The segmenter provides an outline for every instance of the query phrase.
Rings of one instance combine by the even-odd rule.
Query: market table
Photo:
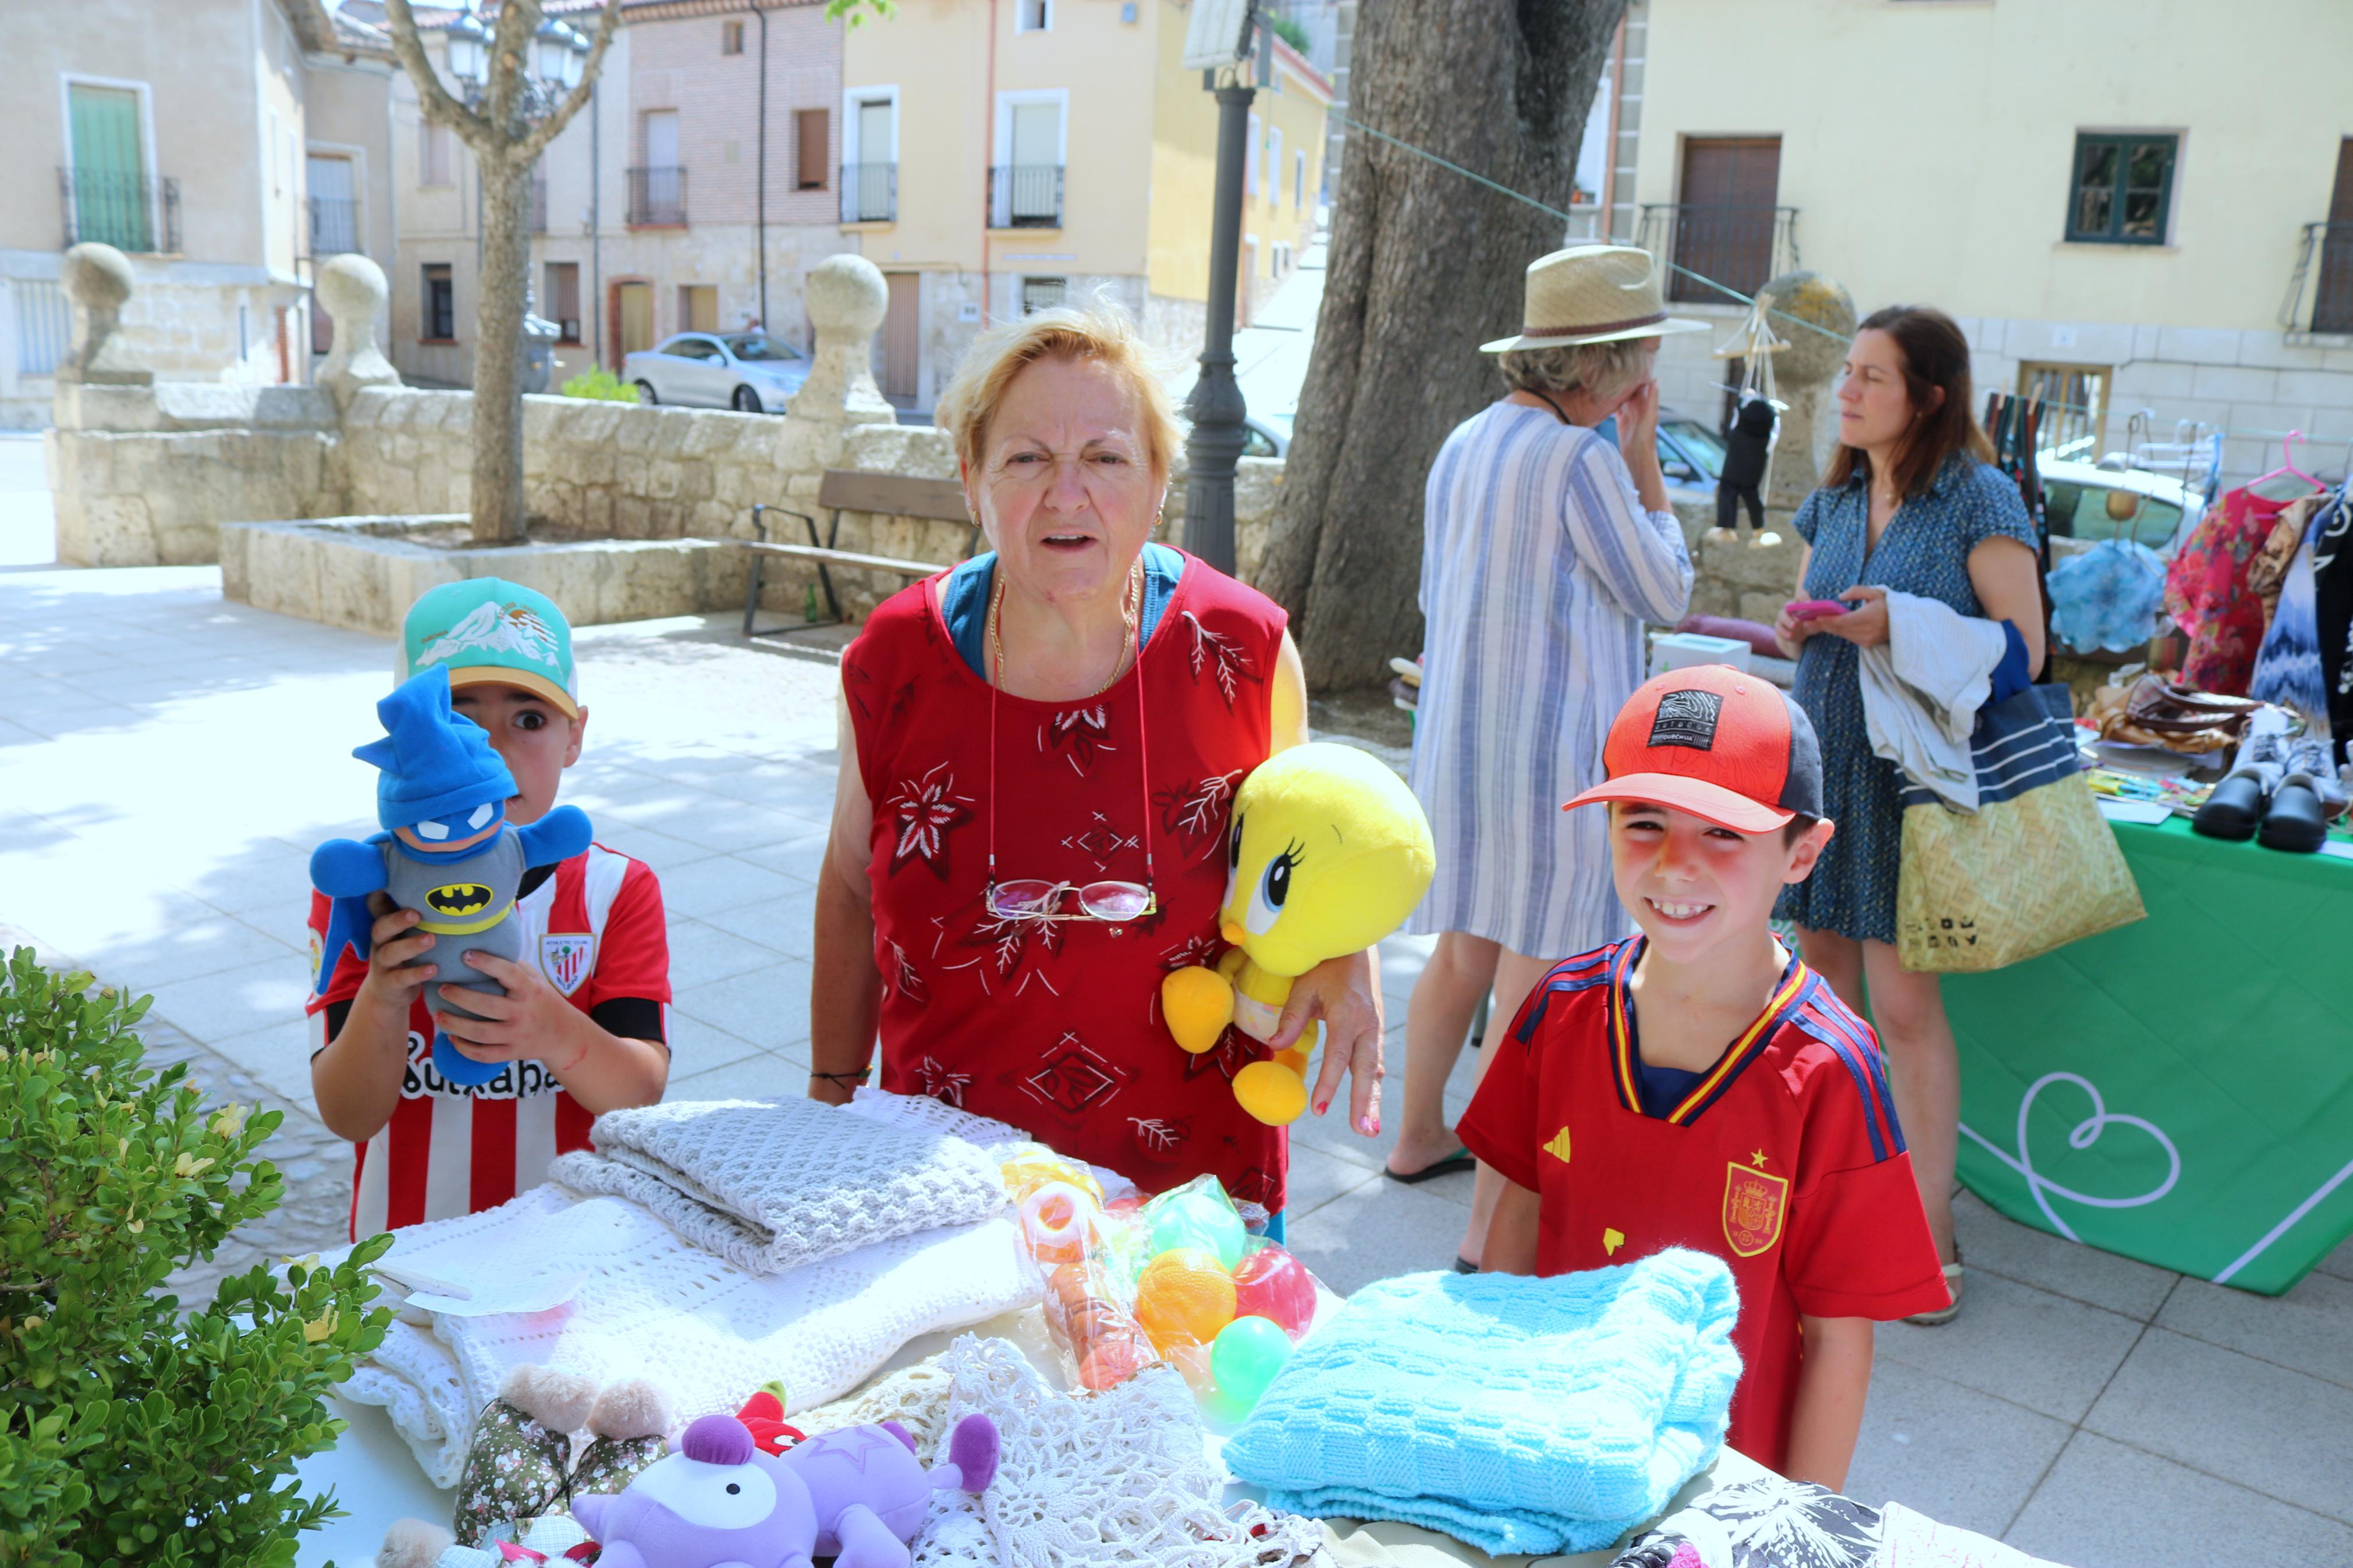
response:
[[[331,1485],[347,1515],[300,1538],[296,1568],[361,1568],[372,1562],[391,1523],[408,1517],[448,1522],[456,1493],[433,1488],[382,1406],[357,1405],[339,1398],[329,1401],[332,1413],[350,1424],[337,1445],[298,1466],[301,1485],[312,1494]],[[1493,1557],[1445,1535],[1401,1523],[1332,1521],[1346,1568],[1524,1568],[1541,1562],[1545,1568],[1607,1568],[1617,1550],[1535,1558],[1521,1556]],[[923,1335],[909,1342],[873,1378],[941,1352],[962,1331],[1001,1337],[1021,1345],[1060,1386],[1062,1373],[1037,1353],[1043,1330],[1021,1322],[1018,1312],[965,1330]],[[1670,1501],[1661,1516],[1675,1512],[1717,1487],[1769,1476],[1760,1465],[1726,1447]],[[1229,1481],[1226,1501],[1263,1500],[1259,1489]],[[1222,1467],[1222,1438],[1213,1433],[1207,1439],[1211,1457]]]
[[[2253,1292],[2282,1294],[2353,1232],[2353,858],[2287,853],[2203,837],[2175,817],[2157,825],[2110,821],[2149,910],[2147,919],[1994,973],[1947,976],[1944,994],[1959,1048],[1962,1094],[1958,1174],[1970,1190],[2011,1219],[2105,1250]]]

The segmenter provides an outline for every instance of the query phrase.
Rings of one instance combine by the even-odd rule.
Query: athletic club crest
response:
[[[592,969],[595,938],[589,933],[547,933],[541,938],[541,964],[543,973],[557,989],[567,996],[574,994]]]
[[[1725,1240],[1735,1254],[1746,1258],[1765,1252],[1779,1239],[1785,1221],[1788,1190],[1788,1180],[1745,1163],[1728,1163],[1723,1216]],[[1755,1160],[1760,1167],[1764,1158],[1759,1154]]]

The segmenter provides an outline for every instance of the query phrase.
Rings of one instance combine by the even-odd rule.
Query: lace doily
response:
[[[966,1335],[940,1358],[954,1388],[946,1414],[950,1424],[977,1410],[996,1421],[1001,1438],[999,1468],[990,1488],[977,1499],[960,1492],[939,1493],[913,1552],[917,1568],[1279,1568],[1314,1552],[1324,1540],[1320,1523],[1246,1503],[1221,1509],[1222,1478],[1208,1460],[1192,1393],[1175,1369],[1157,1365],[1104,1394],[1057,1393],[1010,1342]]]
[[[896,1419],[915,1440],[915,1455],[927,1467],[934,1463],[937,1446],[949,1430],[948,1415],[953,1383],[937,1355],[887,1374],[854,1394],[798,1413],[790,1423],[810,1436],[849,1427]]]
[[[1005,1205],[997,1162],[961,1137],[855,1116],[809,1100],[789,1100],[771,1104],[753,1101],[667,1102],[598,1116],[590,1133],[596,1152],[566,1154],[551,1163],[549,1176],[572,1189],[628,1198],[654,1212],[687,1239],[750,1272],[782,1272],[901,1236],[982,1220]]]
[[[396,1251],[413,1266],[458,1283],[526,1270],[588,1270],[568,1301],[548,1311],[471,1317],[437,1313],[428,1331],[396,1321],[379,1349],[343,1387],[352,1399],[385,1405],[435,1485],[455,1485],[472,1421],[511,1366],[532,1362],[586,1374],[601,1384],[643,1376],[671,1395],[680,1420],[734,1409],[761,1383],[781,1378],[798,1408],[816,1405],[852,1389],[915,1335],[977,1322],[1039,1300],[1042,1288],[1007,1217],[899,1238],[783,1274],[753,1276],[685,1243],[642,1208],[616,1198],[575,1199],[543,1186],[495,1209],[403,1232]]]

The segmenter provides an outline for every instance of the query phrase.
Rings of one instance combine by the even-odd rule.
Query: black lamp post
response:
[[[1220,84],[1217,67],[1204,69],[1204,85],[1217,99],[1219,114],[1205,346],[1199,359],[1199,374],[1185,405],[1192,426],[1188,440],[1185,542],[1189,551],[1219,571],[1235,571],[1234,487],[1237,464],[1246,441],[1246,402],[1236,379],[1233,343],[1246,162],[1255,151],[1249,145],[1249,113],[1257,90],[1239,81],[1238,61],[1248,52],[1253,26],[1258,30],[1261,81],[1270,81],[1271,30],[1252,7],[1243,11],[1238,37],[1223,31],[1219,43],[1232,50],[1229,79]]]

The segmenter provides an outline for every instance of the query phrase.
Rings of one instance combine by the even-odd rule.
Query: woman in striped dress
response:
[[[1388,1169],[1406,1183],[1471,1165],[1443,1116],[1442,1089],[1480,1000],[1493,988],[1488,1040],[1500,1037],[1546,964],[1604,944],[1628,929],[1612,888],[1603,814],[1563,813],[1560,804],[1600,779],[1602,742],[1613,716],[1643,679],[1643,623],[1672,624],[1685,613],[1693,573],[1655,453],[1659,391],[1651,373],[1662,334],[1704,327],[1664,315],[1653,258],[1638,248],[1586,246],[1553,254],[1530,266],[1523,333],[1490,344],[1510,393],[1459,426],[1443,445],[1428,481],[1420,605],[1428,623],[1410,782],[1433,826],[1438,859],[1436,880],[1405,929],[1440,938],[1409,1002],[1404,1116]],[[1475,1264],[1494,1195],[1483,1173],[1458,1265]],[[1594,433],[1615,415],[1620,446]]]

